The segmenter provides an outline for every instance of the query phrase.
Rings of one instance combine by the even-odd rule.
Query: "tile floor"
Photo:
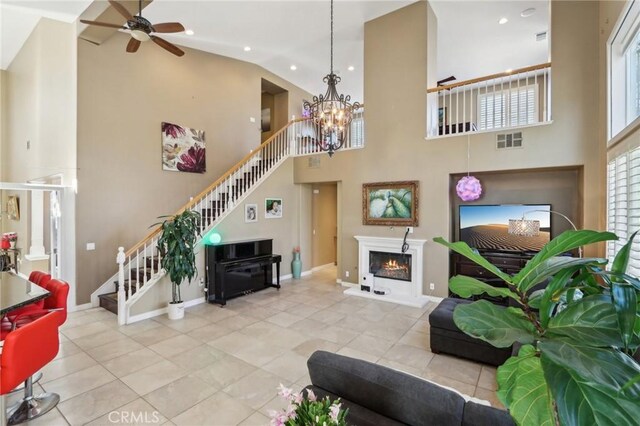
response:
[[[183,321],[170,321],[164,316],[122,327],[118,326],[115,315],[100,308],[72,313],[61,330],[61,345],[58,357],[43,370],[44,376],[35,389],[59,393],[62,399],[56,409],[30,424],[37,425],[111,425],[116,424],[215,425],[265,425],[269,423],[268,410],[284,408],[282,401],[276,394],[276,387],[281,383],[299,389],[310,383],[305,360],[316,350],[321,349],[367,360],[420,376],[498,405],[495,395],[495,368],[430,352],[428,315],[437,304],[429,303],[423,310],[343,295],[344,288],[335,283],[335,268],[329,268],[299,280],[284,282],[281,291],[271,289],[231,300],[224,309],[216,305],[202,304],[188,309]],[[15,400],[14,396],[5,401],[10,404]]]

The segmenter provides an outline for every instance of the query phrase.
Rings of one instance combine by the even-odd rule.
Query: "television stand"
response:
[[[465,257],[456,253],[451,253],[450,270],[450,277],[457,275],[463,275],[472,277],[497,287],[506,287],[506,283],[498,277],[482,267],[469,260]],[[502,271],[510,275],[517,274],[536,253],[525,252],[521,253],[515,252],[485,252],[480,254],[492,264],[497,267]],[[494,303],[507,306],[508,302],[507,298],[491,296],[484,294],[477,296],[473,296],[470,300],[484,299]],[[449,297],[461,298],[450,291],[449,292]]]

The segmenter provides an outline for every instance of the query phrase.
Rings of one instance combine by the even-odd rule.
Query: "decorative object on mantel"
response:
[[[278,218],[282,218],[283,213],[283,209],[282,198],[265,198],[265,218],[269,219]]]
[[[103,22],[84,20],[80,20],[83,24],[126,30],[130,30],[132,36],[127,45],[126,50],[129,53],[136,53],[141,43],[151,40],[164,49],[177,56],[183,56],[184,52],[176,46],[152,33],[176,33],[185,31],[184,26],[177,22],[173,22],[153,24],[142,16],[142,0],[139,0],[139,12],[137,16],[132,15],[123,5],[113,0],[108,0],[112,7],[127,20],[125,26],[117,24]]]
[[[313,97],[313,103],[304,101],[304,109],[309,113],[303,113],[303,117],[308,114],[313,121],[318,125],[320,133],[319,138],[316,138],[316,143],[320,150],[327,152],[330,157],[338,150],[342,147],[349,132],[354,111],[360,108],[358,101],[351,104],[351,96],[338,93],[336,86],[342,79],[334,73],[333,64],[333,54],[334,26],[333,17],[334,1],[331,0],[331,26],[330,73],[322,79],[328,86],[325,95],[321,94]]]
[[[469,169],[470,157],[470,136],[467,136],[467,176],[462,177],[458,182],[456,186],[456,192],[460,199],[465,202],[474,201],[480,198],[482,194],[482,186],[479,180],[475,177],[470,175]]]
[[[292,275],[293,279],[299,279],[301,276],[301,269],[300,248],[299,246],[295,246],[293,250],[293,259],[291,263]]]
[[[369,183],[363,184],[363,225],[369,225],[398,226],[418,226],[418,197],[419,181],[401,181],[399,182],[389,182]]]
[[[14,195],[15,196],[8,196],[7,205],[7,215],[10,220],[19,221],[20,219],[19,201],[19,197]]]
[[[288,408],[279,411],[273,410],[267,410],[271,420],[270,425],[285,426],[307,426],[312,425],[335,426],[347,426],[346,417],[349,410],[341,408],[340,397],[332,402],[327,395],[322,399],[318,399],[312,389],[304,389],[298,393],[280,383],[277,394],[288,402]]]
[[[8,238],[3,235],[0,241],[0,249],[5,250],[11,248],[11,245]]]
[[[163,170],[196,173],[206,173],[206,164],[205,135],[204,131],[183,127],[172,123],[162,122],[162,143],[163,151],[162,156]]]
[[[168,317],[173,320],[184,318],[184,304],[180,292],[180,285],[186,278],[190,283],[197,275],[195,252],[196,243],[200,235],[201,214],[191,210],[186,210],[174,216],[162,216],[158,218],[167,218],[160,224],[162,233],[157,243],[157,247],[162,267],[172,282],[172,300],[168,306]]]

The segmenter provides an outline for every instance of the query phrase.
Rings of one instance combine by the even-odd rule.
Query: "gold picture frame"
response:
[[[19,197],[17,196],[8,196],[7,206],[7,210],[8,218],[11,220],[19,221],[20,219],[19,201]]]
[[[419,181],[399,181],[397,182],[387,182],[369,183],[363,184],[362,204],[363,214],[363,225],[369,225],[394,226],[418,226],[419,220],[419,210],[418,206],[419,200]]]

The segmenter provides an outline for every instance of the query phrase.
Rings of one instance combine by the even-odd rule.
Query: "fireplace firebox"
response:
[[[412,254],[406,254],[373,251],[369,251],[369,272],[378,277],[411,282],[412,278],[411,265]]]

